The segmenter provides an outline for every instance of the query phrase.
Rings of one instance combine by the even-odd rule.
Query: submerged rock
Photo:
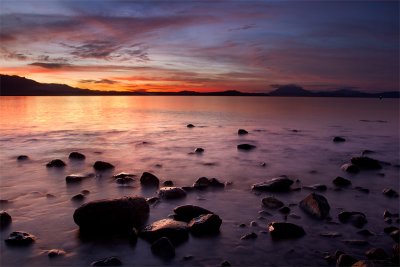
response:
[[[266,207],[270,209],[276,209],[280,208],[284,206],[284,203],[276,198],[274,197],[267,197],[262,199],[262,204]]]
[[[366,229],[364,229],[357,232],[357,234],[359,234],[363,236],[375,236],[376,234]]]
[[[289,207],[285,206],[281,208],[278,210],[278,211],[283,214],[286,215],[288,215],[290,212],[291,211]]]
[[[174,185],[173,181],[169,180],[163,182],[163,186],[170,187]]]
[[[242,236],[241,239],[242,240],[254,239],[257,238],[257,234],[253,232],[249,233],[248,233]]]
[[[204,152],[204,149],[200,147],[197,148],[193,151],[198,154],[200,154]]]
[[[128,178],[132,178],[132,179],[137,176],[134,174],[122,172],[121,172],[117,174],[112,177],[116,179],[120,178],[124,178],[122,179]]]
[[[288,191],[290,190],[290,186],[293,184],[293,180],[289,179],[288,177],[283,175],[283,176],[278,177],[270,180],[269,181],[256,184],[255,183],[252,187],[253,190],[262,191],[280,192],[281,191]]]
[[[299,203],[299,207],[305,212],[313,217],[318,219],[322,219],[326,218],[329,214],[330,208],[330,206],[327,200],[324,196],[315,193],[311,193]]]
[[[52,160],[46,164],[46,167],[50,168],[51,167],[58,167],[58,168],[66,166],[66,165],[63,161],[59,159],[54,159],[56,160]]]
[[[305,188],[319,191],[325,191],[327,190],[327,186],[322,184],[315,184],[313,185],[303,187]]]
[[[170,219],[162,219],[151,224],[145,227],[140,233],[140,237],[152,243],[161,238],[164,237],[168,238],[175,246],[187,240],[189,236],[188,233],[188,227],[187,223]]]
[[[206,177],[201,177],[197,179],[193,185],[193,188],[198,189],[205,189],[209,187],[219,188],[223,188],[225,185],[225,184],[221,182],[216,178],[210,178],[210,179]]]
[[[12,217],[5,211],[0,211],[0,228],[3,228],[8,226],[12,221]]]
[[[365,252],[368,259],[373,260],[384,260],[389,258],[388,254],[381,248],[373,248]]]
[[[86,232],[99,234],[103,233],[124,232],[128,231],[134,227],[139,227],[147,220],[149,213],[149,206],[144,198],[140,197],[124,197],[124,198],[105,200],[100,200],[89,202],[76,209],[73,215],[73,218],[76,224],[80,227],[81,231]]]
[[[360,171],[359,167],[353,164],[350,164],[348,163],[343,165],[342,164],[341,169],[349,173],[355,174],[359,172]]]
[[[399,243],[400,231],[398,230],[394,230],[396,231],[393,231],[389,234],[392,239],[396,242]]]
[[[350,223],[354,226],[358,228],[362,228],[367,222],[366,215],[360,212],[352,212],[342,211],[338,216],[339,221],[343,223]]]
[[[362,157],[353,157],[351,160],[352,164],[356,165],[361,168],[364,169],[382,169],[382,167],[378,160],[373,159],[365,156],[360,156]]]
[[[17,158],[18,161],[22,161],[27,160],[30,158],[26,155],[19,155]]]
[[[174,257],[175,255],[175,248],[169,239],[165,237],[162,237],[156,241],[151,245],[151,249],[153,253],[160,257],[164,259],[170,259]]]
[[[188,225],[189,229],[193,235],[205,235],[214,234],[219,232],[220,225],[222,224],[222,220],[221,219],[218,215],[214,214],[204,214],[206,215],[201,215],[191,220]]]
[[[192,124],[187,124],[187,128],[193,128],[196,127]]]
[[[66,176],[65,180],[67,184],[73,183],[77,183],[82,181],[83,179],[87,178],[87,176],[82,174],[71,174],[67,176]]]
[[[122,263],[118,258],[113,256],[114,257],[110,257],[99,260],[96,261],[91,263],[91,266],[118,266],[122,265]]]
[[[84,160],[86,158],[84,154],[77,152],[71,152],[69,155],[69,159],[80,160]]]
[[[101,161],[96,161],[94,165],[93,166],[94,169],[98,171],[102,171],[109,170],[114,168],[114,165],[111,164],[107,162]]]
[[[85,195],[81,193],[80,193],[76,195],[75,195],[70,199],[73,201],[83,201],[85,199]]]
[[[339,186],[347,186],[351,185],[351,181],[345,178],[339,176],[335,178],[332,182],[334,185]]]
[[[163,187],[159,189],[159,193],[158,194],[160,198],[169,199],[176,199],[186,197],[186,193],[182,188],[176,187]]]
[[[269,225],[268,229],[272,237],[278,239],[286,239],[297,238],[301,237],[305,235],[305,231],[302,227],[295,224],[283,222],[273,222]]]
[[[386,188],[381,192],[385,195],[392,198],[398,198],[399,196],[399,195],[396,190],[389,188],[391,189]]]
[[[32,244],[35,241],[36,237],[26,232],[18,231],[16,231],[11,233],[7,239],[5,239],[5,243],[8,245],[17,246],[24,246]]]
[[[240,150],[244,150],[248,151],[256,148],[256,146],[255,145],[247,144],[239,144],[238,146],[237,144],[237,149]]]
[[[63,256],[67,253],[63,250],[57,249],[52,249],[50,250],[49,250],[47,255],[48,255],[49,258],[54,258],[59,256]]]
[[[224,261],[220,264],[220,266],[225,267],[231,266],[230,262],[229,262],[226,260]]]
[[[175,208],[174,211],[176,215],[175,218],[181,221],[183,221],[188,222],[197,217],[201,215],[210,214],[212,214],[212,212],[208,210],[198,206],[190,205],[183,205]]]
[[[358,261],[357,260],[357,259],[349,255],[345,254],[341,254],[337,259],[336,266],[339,267],[351,266]]]
[[[157,177],[153,174],[149,172],[143,172],[143,173],[140,179],[140,183],[144,186],[148,186],[157,187],[159,186],[159,181],[158,177]]]
[[[238,135],[244,135],[249,134],[247,133],[249,132],[244,129],[239,129],[238,131]]]
[[[338,136],[337,136],[333,138],[333,142],[344,142],[347,140],[345,138]]]

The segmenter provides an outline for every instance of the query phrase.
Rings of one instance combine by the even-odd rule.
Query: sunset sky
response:
[[[245,92],[270,92],[276,85],[297,84],[311,90],[331,90],[349,88],[370,92],[397,91],[399,80],[399,5],[398,1],[219,1],[82,1],[32,0],[26,1],[0,0],[1,27],[0,36],[0,73],[23,76],[43,83],[62,83],[77,87],[102,90],[147,91],[180,91],[184,90],[203,91],[239,90]]]

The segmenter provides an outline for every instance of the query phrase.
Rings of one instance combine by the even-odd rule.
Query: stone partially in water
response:
[[[345,178],[339,176],[335,178],[332,182],[334,185],[339,186],[347,186],[351,185],[351,181]]]
[[[382,167],[378,160],[373,159],[368,157],[362,156],[360,157],[354,157],[351,159],[351,163],[363,169],[371,169],[369,170],[378,169],[382,169]]]
[[[223,188],[225,185],[225,184],[221,182],[216,178],[210,178],[210,179],[206,177],[201,177],[197,179],[193,185],[193,188],[198,189],[205,189],[209,187],[219,188]]]
[[[26,155],[19,155],[17,158],[18,161],[22,161],[27,160],[30,158]]]
[[[347,140],[345,138],[338,136],[337,136],[333,138],[333,142],[337,143],[338,142],[344,142]]]
[[[63,256],[67,253],[63,250],[57,249],[52,249],[50,250],[49,250],[47,255],[48,255],[49,258],[54,258],[59,256]]]
[[[339,212],[338,218],[340,222],[345,223],[350,223],[354,226],[358,228],[362,228],[367,222],[366,215],[360,212],[350,212],[344,211],[340,213]]]
[[[52,160],[46,164],[46,167],[51,168],[51,167],[55,167],[59,168],[61,167],[65,167],[66,165],[63,161],[59,159],[54,159],[56,160]]]
[[[159,239],[163,237],[167,237],[175,246],[186,241],[189,236],[188,231],[188,227],[187,223],[170,219],[162,219],[151,224],[145,227],[140,233],[140,237],[152,243]]]
[[[238,135],[244,135],[249,134],[247,133],[249,132],[244,129],[239,129],[238,131]]]
[[[208,210],[198,206],[192,205],[183,205],[175,208],[174,211],[176,215],[175,218],[182,221],[188,222],[197,217],[201,215],[210,214],[212,214],[212,212]]]
[[[302,227],[295,224],[283,222],[271,222],[273,223],[269,224],[268,230],[269,230],[271,236],[276,239],[286,239],[297,238],[301,237],[305,235],[305,231]]]
[[[253,232],[249,233],[248,233],[242,236],[241,239],[242,240],[254,239],[257,238],[257,234]]]
[[[174,257],[175,255],[175,248],[169,239],[165,237],[162,237],[156,241],[151,245],[151,249],[153,253],[160,257],[164,259],[170,259]]]
[[[200,147],[199,147],[195,149],[194,152],[195,153],[200,154],[204,152],[204,149]]]
[[[67,176],[66,176],[65,180],[67,184],[74,183],[78,183],[82,181],[84,179],[88,177],[86,175],[78,174],[71,174]]]
[[[326,218],[329,214],[330,208],[330,206],[327,200],[324,196],[315,193],[311,193],[299,203],[299,207],[305,212],[313,217],[318,219],[322,219]]]
[[[192,124],[187,124],[187,128],[193,128],[196,127]]]
[[[7,239],[5,239],[5,243],[8,245],[17,246],[26,246],[31,244],[35,241],[36,237],[26,232],[18,231],[16,231],[11,233]]]
[[[186,193],[182,188],[176,187],[163,187],[159,189],[159,193],[158,194],[160,198],[167,199],[177,199],[186,197]]]
[[[357,259],[349,255],[345,254],[341,254],[338,258],[336,264],[337,267],[344,267],[351,266],[358,261],[357,260]]]
[[[153,174],[149,172],[143,172],[143,173],[140,179],[140,183],[144,186],[154,187],[158,187],[159,185],[159,181],[158,177],[157,177]]]
[[[274,197],[267,197],[262,199],[262,204],[266,207],[270,209],[276,209],[280,208],[284,206],[284,203],[276,198]]]
[[[348,164],[343,164],[341,167],[341,169],[349,173],[355,174],[359,172],[360,171],[359,167],[353,164],[346,163]]]
[[[70,199],[73,201],[83,201],[85,199],[85,195],[81,193],[80,193],[76,195],[75,195]]]
[[[122,262],[116,257],[110,257],[102,259],[91,263],[91,266],[118,266],[122,265]]]
[[[111,164],[107,162],[101,161],[96,161],[94,165],[93,166],[94,169],[98,171],[104,171],[114,169],[114,165]]]
[[[237,144],[237,149],[239,150],[243,150],[247,151],[255,149],[256,147],[255,145],[247,144],[239,144],[238,146]]]
[[[278,177],[270,180],[269,181],[256,184],[255,183],[252,187],[253,190],[262,191],[280,192],[285,191],[290,191],[290,187],[293,183],[293,180],[289,179],[288,177],[283,175],[283,176]]]
[[[392,198],[398,198],[399,196],[399,195],[396,190],[389,188],[391,189],[386,188],[381,192],[385,195]]]
[[[214,214],[207,214],[205,215],[201,215],[193,219],[189,222],[188,226],[192,234],[197,235],[206,235],[215,234],[219,232],[219,229],[222,223],[221,219],[218,215]]]
[[[86,158],[85,155],[79,152],[71,152],[69,155],[69,159],[80,160],[84,160]]]
[[[5,211],[0,211],[0,228],[3,228],[8,226],[12,221],[12,217]]]
[[[368,259],[373,260],[384,260],[389,258],[388,254],[381,248],[373,248],[365,252]]]

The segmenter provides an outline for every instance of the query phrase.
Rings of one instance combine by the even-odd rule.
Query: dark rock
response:
[[[200,154],[204,152],[204,149],[199,147],[200,148],[196,148],[194,152]]]
[[[122,265],[122,262],[116,257],[109,257],[91,263],[91,266],[118,266]]]
[[[83,205],[74,211],[73,217],[75,222],[83,232],[108,233],[129,231],[134,227],[138,228],[147,220],[149,213],[149,206],[144,198],[140,197],[124,197],[124,198],[105,200],[99,200],[90,202]]]
[[[183,261],[184,259],[185,261],[193,259],[195,257],[192,255],[186,255],[183,257]]]
[[[364,188],[359,186],[357,186],[353,188],[361,192],[368,194],[370,191],[368,188]]]
[[[335,254],[335,259],[337,260],[341,255],[346,254],[342,251],[338,250],[336,250],[334,256]]]
[[[364,229],[359,231],[356,233],[364,236],[375,236],[376,234],[366,229]]]
[[[344,243],[349,245],[364,246],[369,244],[368,241],[364,240],[352,239],[348,240],[340,240]]]
[[[385,227],[384,230],[385,233],[389,234],[394,231],[399,230],[399,228],[394,226],[388,226],[390,227]]]
[[[193,128],[196,127],[192,124],[187,124],[187,128]]]
[[[208,187],[209,185],[209,179],[206,177],[201,177],[197,179],[193,185],[193,188],[198,189],[204,189]]]
[[[66,176],[65,180],[67,184],[73,183],[77,183],[82,181],[83,179],[87,178],[87,176],[80,174],[72,174],[67,176]]]
[[[59,159],[54,159],[56,160],[52,160],[46,164],[46,167],[50,168],[51,167],[63,167],[67,165],[63,162],[63,161]]]
[[[231,266],[231,264],[227,261],[226,260],[224,261],[219,265],[223,267]]]
[[[286,215],[290,213],[290,208],[286,206],[285,206],[281,208],[280,207],[279,212],[281,212],[281,213]]]
[[[266,207],[270,209],[276,209],[280,208],[284,206],[284,203],[276,198],[274,197],[267,197],[262,199],[262,204]]]
[[[305,231],[302,227],[295,224],[283,222],[272,222],[269,226],[269,230],[270,234],[273,238],[280,239],[284,239],[297,238],[301,237],[305,235]]]
[[[162,237],[166,237],[175,245],[182,243],[188,239],[188,227],[187,223],[170,219],[162,219],[151,224],[147,226],[141,231],[139,235],[144,239],[152,243],[161,238]]]
[[[304,187],[306,188],[319,191],[325,191],[327,190],[327,186],[322,184],[315,184],[313,185]]]
[[[18,161],[22,161],[27,160],[30,158],[26,155],[19,155],[17,158]]]
[[[111,164],[107,162],[100,161],[96,161],[94,165],[93,166],[94,169],[98,171],[104,171],[109,170],[114,168],[115,167]]]
[[[333,142],[345,142],[346,140],[346,139],[342,137],[337,136],[333,138]]]
[[[46,198],[51,199],[57,197],[55,195],[47,193],[46,196]]]
[[[259,224],[255,221],[251,221],[250,224],[251,227],[257,227],[258,225]]]
[[[159,186],[159,180],[154,174],[147,172],[143,172],[143,173],[140,179],[140,183],[144,186],[148,186],[157,187]]]
[[[388,258],[389,257],[386,253],[382,248],[372,248],[365,253],[368,259],[373,260],[384,260]]]
[[[90,194],[90,191],[89,190],[83,190],[80,192],[84,195],[86,195]]]
[[[367,222],[366,215],[360,212],[350,212],[344,211],[340,213],[339,212],[338,218],[340,222],[345,223],[350,223],[354,226],[358,228],[362,228]]]
[[[12,217],[5,211],[0,211],[0,228],[3,228],[8,226],[12,221]]]
[[[80,193],[81,194],[78,194],[72,197],[71,200],[74,201],[82,201],[86,198],[85,197],[84,195]]]
[[[249,233],[248,233],[242,236],[241,239],[242,240],[253,239],[257,238],[257,234],[253,232]]]
[[[134,179],[130,177],[126,177],[122,178],[118,178],[114,181],[118,184],[121,184],[122,185],[130,183],[134,181]]]
[[[286,176],[279,176],[281,177],[274,178],[266,182],[255,184],[252,187],[253,190],[262,191],[280,192],[281,191],[288,191],[290,190],[290,186],[293,184],[293,180],[290,179]]]
[[[59,256],[63,256],[67,253],[63,250],[57,249],[52,249],[48,251],[48,257],[50,258],[54,258]]]
[[[398,198],[399,196],[399,195],[395,190],[391,189],[388,189],[386,188],[381,192],[385,195],[392,198]]]
[[[324,196],[315,193],[311,193],[299,203],[299,207],[305,212],[315,218],[319,219],[323,219],[327,217],[329,213],[330,209],[330,206],[327,200]]]
[[[239,129],[238,131],[238,135],[244,135],[249,134],[247,133],[249,132],[244,129]]]
[[[392,222],[392,219],[388,217],[384,218],[384,221],[389,224],[393,223]]]
[[[351,185],[351,181],[345,178],[339,176],[337,177],[332,181],[334,185],[339,186],[347,186]]]
[[[169,239],[165,237],[162,237],[156,241],[151,245],[151,249],[153,253],[160,257],[164,259],[170,259],[174,257],[175,255],[175,248]]]
[[[333,237],[338,237],[342,236],[340,233],[336,232],[327,232],[323,233],[320,233],[320,236],[324,237],[335,238]]]
[[[163,186],[170,187],[174,185],[173,182],[174,181],[168,180],[163,182]]]
[[[69,155],[69,159],[80,160],[84,160],[86,158],[84,154],[77,152],[71,152]]]
[[[165,199],[177,199],[181,198],[186,197],[186,193],[182,188],[176,187],[163,187],[159,189],[159,197]]]
[[[357,262],[357,261],[358,260],[351,256],[346,254],[343,254],[339,256],[337,260],[336,265],[338,267],[352,266],[353,264]]]
[[[113,178],[118,179],[118,178],[122,178],[124,179],[129,178],[133,179],[136,175],[129,173],[128,173],[123,172],[119,173],[113,176]]]
[[[158,197],[150,197],[152,198],[148,198],[145,200],[149,203],[147,204],[154,204],[160,201],[160,198]]]
[[[361,168],[364,169],[382,169],[382,167],[378,160],[373,159],[368,157],[363,156],[361,157],[353,157],[351,160],[352,164],[356,165]]]
[[[217,188],[221,188],[225,187],[225,184],[221,182],[216,178],[210,178],[209,181],[209,186]]]
[[[174,209],[175,215],[176,213],[176,218],[180,218],[178,219],[182,221],[188,222],[197,217],[201,215],[210,214],[212,214],[212,212],[208,210],[198,206],[190,205],[182,205],[184,206],[179,206]]]
[[[399,265],[400,259],[400,248],[399,244],[394,244],[392,248],[393,258],[393,263]]]
[[[24,246],[32,244],[35,241],[36,237],[26,232],[16,231],[11,233],[7,239],[5,239],[5,243],[8,245],[17,246]]]
[[[389,234],[392,239],[396,242],[399,243],[399,240],[400,234],[399,230],[396,230],[394,231]]]
[[[341,168],[343,170],[350,173],[355,174],[359,172],[360,171],[359,167],[353,164],[347,164],[349,163],[342,165]]]
[[[239,144],[238,146],[237,144],[237,149],[242,150],[244,150],[248,151],[256,148],[256,146],[255,145],[247,144]]]
[[[206,215],[201,215],[191,220],[188,225],[189,229],[193,235],[204,235],[215,234],[219,232],[220,225],[222,224],[222,220],[221,219],[218,215],[214,214],[204,214]]]
[[[247,225],[244,223],[243,223],[238,226],[241,228],[245,228]]]

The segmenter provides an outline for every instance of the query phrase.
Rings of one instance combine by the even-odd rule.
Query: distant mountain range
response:
[[[217,92],[197,92],[191,91],[169,92],[131,92],[109,91],[92,90],[76,88],[63,84],[46,84],[37,82],[33,80],[18,76],[0,75],[0,96],[79,96],[102,95],[139,95],[190,96],[279,96],[302,97],[363,97],[376,98],[380,97],[387,98],[400,98],[400,92],[398,91],[378,93],[367,93],[348,89],[344,89],[333,91],[310,91],[296,85],[285,85],[279,86],[274,90],[268,93],[248,93],[232,90]]]

